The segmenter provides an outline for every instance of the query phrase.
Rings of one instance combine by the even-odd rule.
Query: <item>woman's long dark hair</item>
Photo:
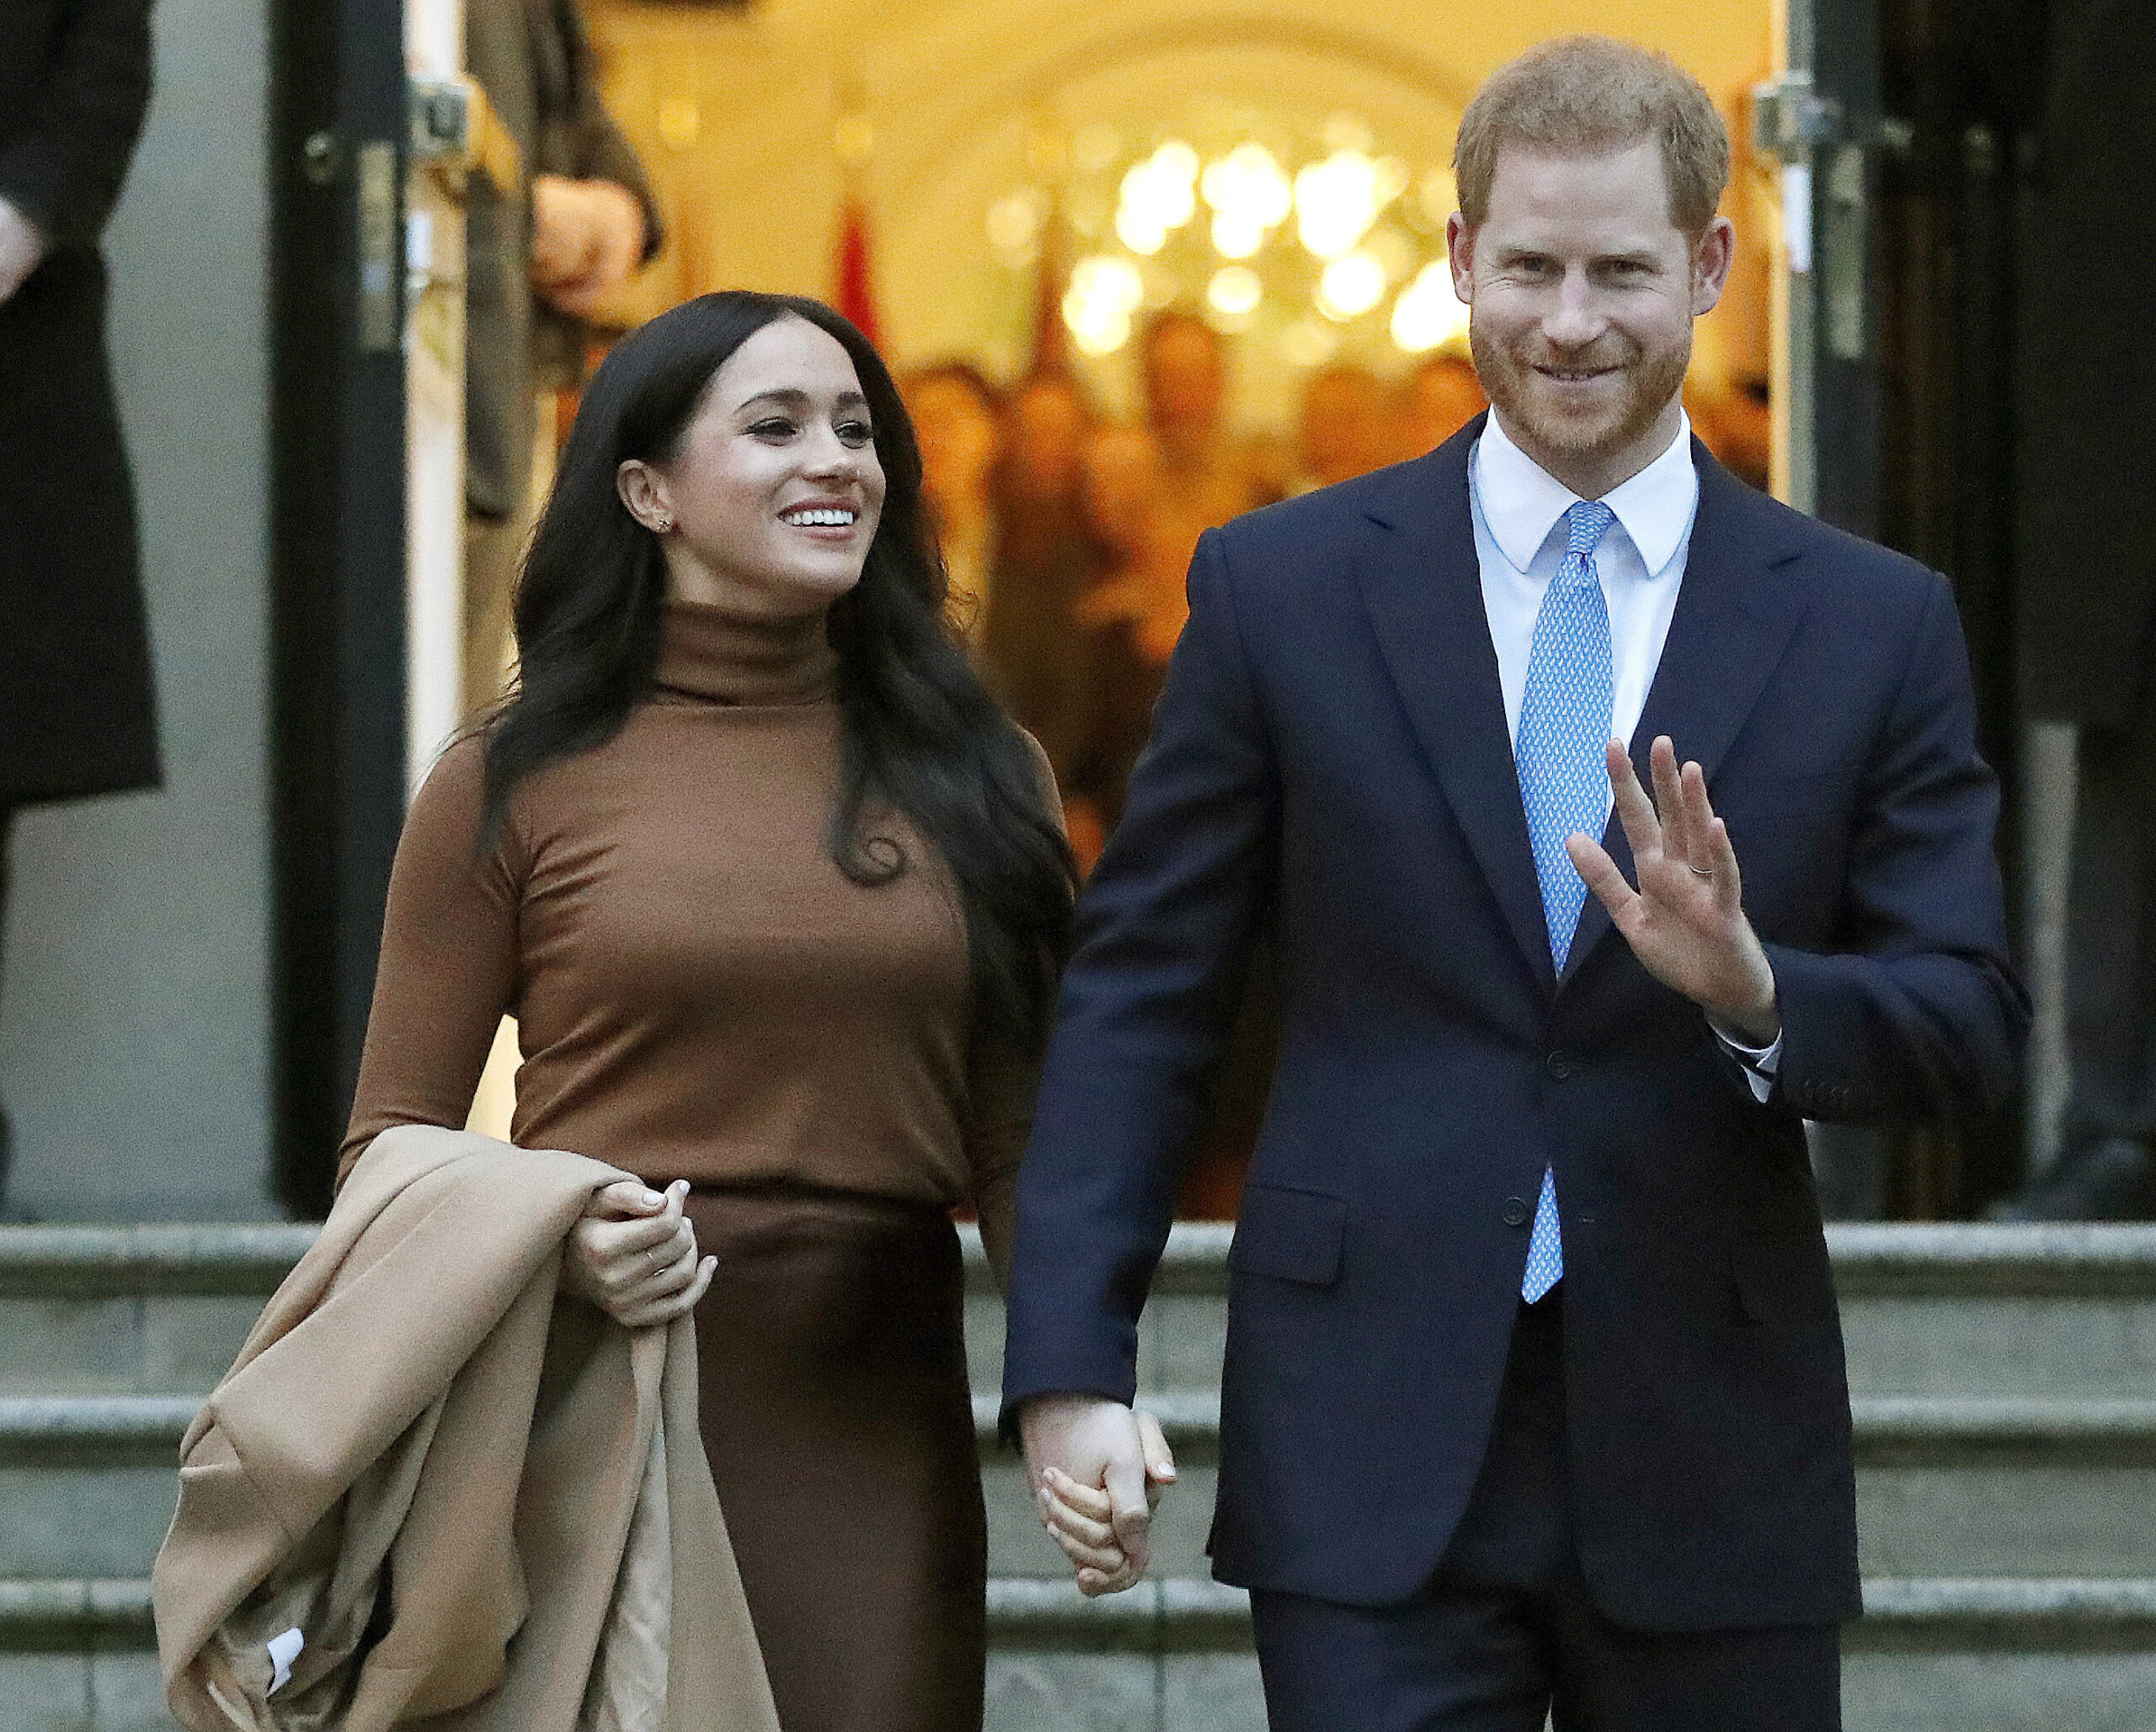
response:
[[[849,353],[867,402],[887,493],[858,585],[831,606],[827,631],[836,655],[844,745],[840,788],[828,834],[831,858],[851,882],[872,887],[903,875],[909,864],[873,827],[878,810],[896,810],[937,850],[955,882],[967,926],[977,1029],[1023,1050],[1043,1042],[1057,975],[1070,948],[1075,867],[1027,742],[988,695],[944,621],[946,575],[922,504],[921,460],[910,422],[885,364],[852,323],[814,300],[736,290],[703,296],[656,317],[614,347],[586,391],[526,563],[514,610],[520,676],[515,695],[485,725],[486,834],[496,836],[515,786],[545,765],[611,740],[650,690],[659,649],[666,568],[659,539],[630,516],[616,488],[623,461],[664,463],[675,457],[718,370],[755,332],[782,317],[799,317],[832,335]]]

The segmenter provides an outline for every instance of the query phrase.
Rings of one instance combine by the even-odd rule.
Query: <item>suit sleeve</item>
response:
[[[1774,1100],[1816,1119],[1848,1121],[1963,1118],[2000,1111],[2014,1095],[2030,1014],[2026,996],[2008,963],[2003,900],[1993,845],[1999,803],[1996,779],[1977,753],[1967,657],[1950,589],[1935,576],[1919,621],[1912,656],[1875,751],[1850,837],[1843,944],[1825,955],[1769,944],[1785,1034]]]
[[[1273,877],[1279,808],[1276,764],[1239,633],[1223,540],[1212,531],[1199,543],[1189,575],[1190,619],[1171,660],[1148,746],[1132,777],[1126,811],[1080,903],[1080,946],[1066,973],[1019,1185],[1004,1390],[1006,1420],[1029,1395],[1088,1392],[1128,1402],[1134,1394],[1138,1318],[1171,1223],[1177,1181],[1235,1014],[1255,928]]]
[[[141,131],[152,88],[152,48],[149,19],[150,0],[72,0],[61,8],[59,33],[38,114],[28,127],[0,148],[0,195],[19,207],[41,231],[48,248],[95,246],[120,195],[133,150]]]

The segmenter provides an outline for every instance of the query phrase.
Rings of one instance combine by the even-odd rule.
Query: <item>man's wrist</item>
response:
[[[1764,1010],[1753,1008],[1744,1010],[1708,1009],[1710,1025],[1732,1043],[1758,1052],[1771,1048],[1780,1037],[1782,1028],[1776,1000],[1770,999]]]

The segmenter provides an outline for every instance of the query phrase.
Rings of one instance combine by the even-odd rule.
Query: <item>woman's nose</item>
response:
[[[857,449],[841,440],[835,430],[826,429],[814,438],[808,456],[811,471],[818,474],[850,477],[858,472],[861,456]]]

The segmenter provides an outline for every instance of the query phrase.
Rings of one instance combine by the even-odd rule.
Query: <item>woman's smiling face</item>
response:
[[[632,460],[621,465],[618,486],[632,515],[659,533],[668,563],[669,594],[676,599],[723,605],[749,616],[786,618],[825,609],[857,584],[879,520],[886,488],[865,398],[852,360],[835,337],[805,320],[788,316],[758,329],[717,370],[672,458],[656,464]]]

